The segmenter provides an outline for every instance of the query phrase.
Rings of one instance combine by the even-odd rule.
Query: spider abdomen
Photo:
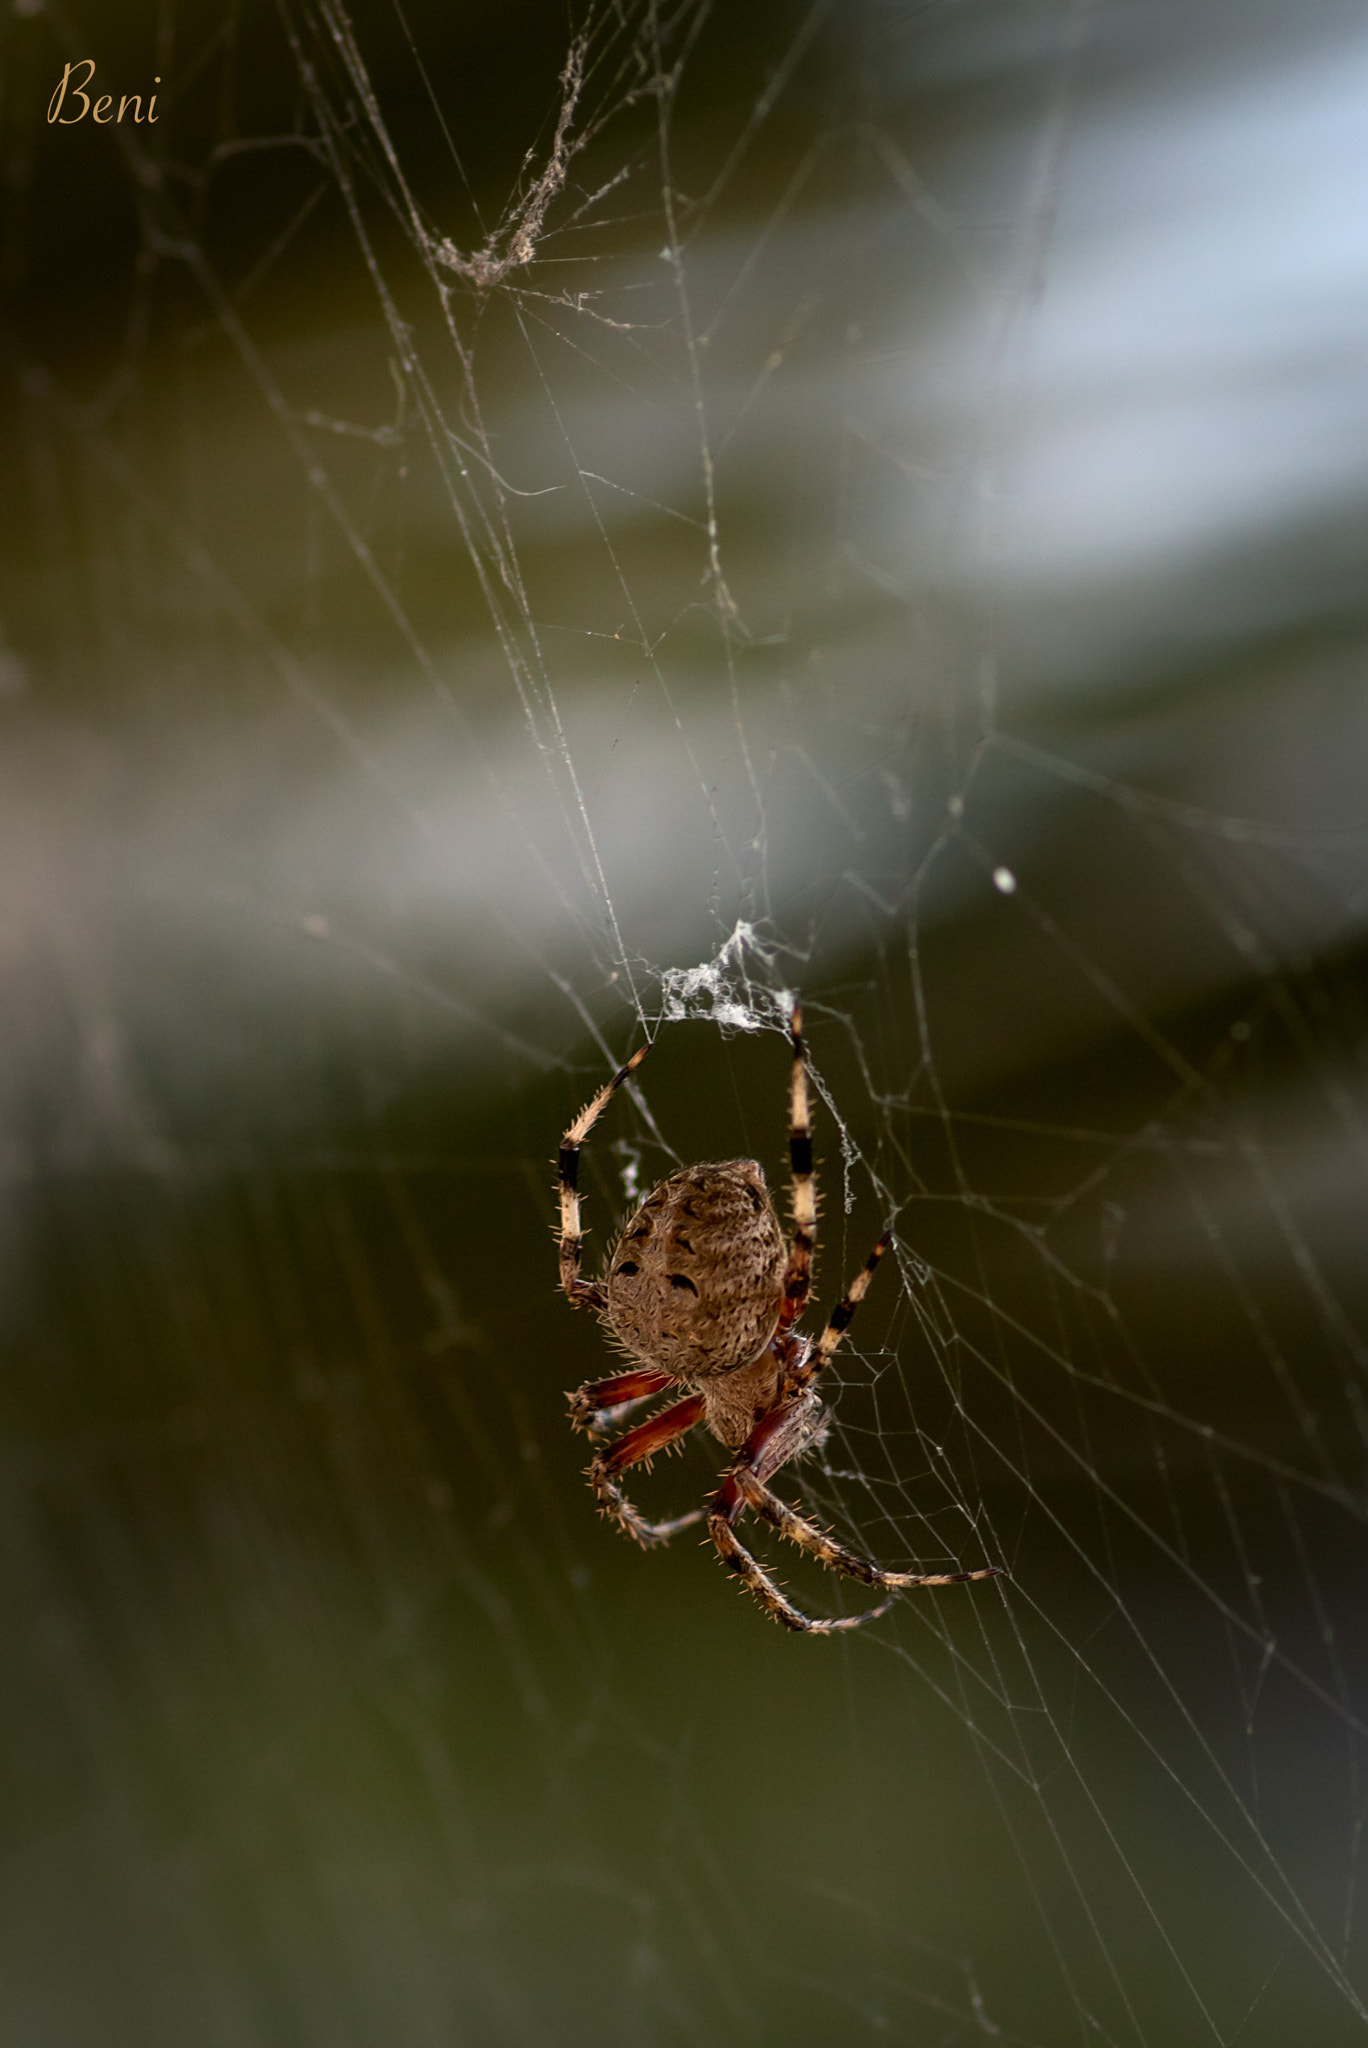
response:
[[[605,1324],[632,1356],[682,1382],[699,1383],[753,1364],[773,1336],[782,1306],[787,1247],[761,1170],[756,1161],[742,1160],[688,1166],[662,1182],[629,1220],[613,1250],[603,1282]]]

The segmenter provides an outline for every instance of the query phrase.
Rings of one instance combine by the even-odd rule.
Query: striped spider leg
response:
[[[822,1438],[828,1413],[817,1395],[814,1383],[836,1350],[890,1241],[886,1233],[874,1247],[861,1271],[837,1305],[814,1346],[800,1338],[779,1400],[756,1424],[723,1481],[708,1515],[710,1533],[724,1566],[739,1577],[772,1617],[796,1633],[831,1634],[857,1629],[885,1614],[899,1591],[976,1581],[999,1576],[1000,1567],[936,1574],[889,1571],[849,1551],[773,1493],[767,1482],[786,1464]],[[828,1568],[872,1588],[886,1590],[887,1597],[859,1615],[813,1618],[796,1608],[736,1534],[735,1524],[748,1509]]]

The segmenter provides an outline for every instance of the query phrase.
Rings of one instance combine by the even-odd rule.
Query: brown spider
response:
[[[643,1045],[600,1091],[568,1128],[559,1150],[560,1284],[572,1304],[594,1310],[637,1369],[580,1387],[569,1399],[573,1424],[591,1430],[598,1418],[677,1387],[689,1392],[597,1453],[587,1473],[601,1507],[627,1535],[649,1548],[706,1518],[718,1554],[774,1618],[793,1630],[827,1634],[861,1626],[886,1612],[897,1590],[990,1579],[1000,1568],[938,1574],[887,1571],[844,1549],[774,1494],[767,1483],[783,1466],[822,1439],[828,1419],[815,1385],[839,1343],[890,1241],[884,1233],[815,1342],[794,1329],[807,1301],[816,1241],[817,1205],[801,1014],[795,1005],[791,1019],[792,1067],[789,1130],[793,1240],[787,1248],[761,1166],[748,1159],[683,1167],[658,1185],[624,1227],[601,1282],[583,1280],[578,1177],[579,1151],[602,1110],[647,1054]],[[672,1445],[701,1421],[735,1455],[711,1504],[662,1523],[645,1519],[618,1484],[618,1475]],[[859,1616],[816,1619],[795,1608],[735,1532],[746,1508],[828,1567],[872,1587],[888,1589],[888,1597]]]

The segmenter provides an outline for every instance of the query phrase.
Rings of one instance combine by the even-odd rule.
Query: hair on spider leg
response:
[[[896,1592],[997,1577],[999,1566],[943,1574],[889,1570],[858,1555],[772,1492],[769,1483],[783,1468],[824,1446],[833,1415],[815,1391],[893,1239],[887,1227],[814,1340],[797,1329],[807,1304],[817,1243],[818,1201],[802,1012],[795,1001],[789,1018],[788,1153],[792,1237],[785,1239],[761,1165],[749,1157],[682,1167],[656,1186],[619,1231],[599,1280],[583,1279],[578,1154],[604,1109],[646,1055],[643,1045],[592,1098],[563,1135],[558,1161],[561,1212],[560,1285],[573,1306],[591,1308],[636,1369],[581,1386],[570,1397],[571,1423],[602,1439],[636,1402],[673,1390],[684,1396],[596,1450],[587,1474],[599,1507],[629,1539],[650,1548],[704,1519],[717,1557],[772,1617],[794,1631],[825,1634],[861,1627],[886,1612]],[[711,1504],[665,1522],[649,1522],[618,1483],[622,1474],[681,1444],[701,1422],[731,1455]],[[748,1512],[835,1573],[886,1594],[875,1606],[853,1616],[811,1617],[794,1607],[771,1572],[749,1552],[735,1528]]]
[[[831,1408],[824,1408],[814,1423],[811,1434],[795,1453],[792,1462],[796,1464],[805,1462],[824,1450],[835,1425],[835,1416]],[[824,1471],[829,1468],[822,1466]]]
[[[684,1456],[684,1447],[683,1437],[664,1443],[634,1461],[642,1472],[648,1475],[653,1472],[656,1457]],[[592,1466],[586,1469],[586,1475],[592,1472]]]

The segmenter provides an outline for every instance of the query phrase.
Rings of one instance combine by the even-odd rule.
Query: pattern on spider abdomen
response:
[[[787,1248],[760,1165],[750,1159],[685,1167],[660,1184],[627,1224],[612,1252],[604,1282],[606,1325],[630,1355],[692,1385],[731,1372],[756,1360],[775,1332],[783,1302]]]

